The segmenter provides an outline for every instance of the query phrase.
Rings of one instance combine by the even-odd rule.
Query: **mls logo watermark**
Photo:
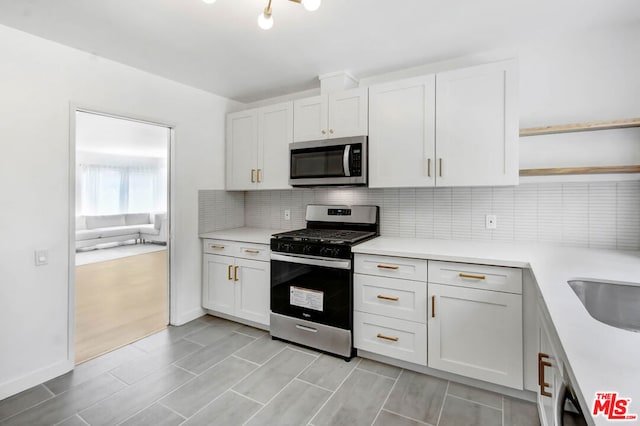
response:
[[[637,414],[628,413],[631,398],[618,397],[618,392],[597,392],[593,404],[593,408],[592,413],[594,417],[601,415],[610,420],[617,420],[621,421],[634,420],[638,418]]]

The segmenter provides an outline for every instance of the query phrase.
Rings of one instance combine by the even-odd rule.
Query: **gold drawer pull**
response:
[[[228,280],[232,280],[233,279],[232,276],[232,271],[233,265],[228,265]]]
[[[386,336],[382,334],[378,333],[376,337],[380,339],[388,340],[391,341],[396,342],[400,339],[397,337],[392,337]]]
[[[210,245],[210,248],[213,249],[220,250],[225,248],[225,246],[217,245]]]
[[[255,177],[256,169],[251,169],[251,183],[255,183],[256,182]]]
[[[399,299],[399,297],[395,297],[382,295],[377,295],[377,298],[380,299],[392,301],[398,301]]]
[[[397,266],[393,266],[387,265],[379,264],[378,263],[377,268],[384,269],[397,270],[400,268]]]
[[[260,183],[261,183],[261,169],[257,169],[257,182]]]
[[[540,389],[540,395],[548,397],[552,397],[552,393],[545,389],[551,386],[549,383],[546,383],[544,367],[552,367],[552,363],[547,361],[543,361],[543,358],[549,358],[549,355],[544,353],[538,353],[538,382]]]
[[[259,250],[247,249],[243,250],[247,253],[254,254],[259,254],[260,252]]]
[[[239,266],[234,266],[234,281],[238,281],[239,280],[238,275],[238,270]]]
[[[459,277],[463,278],[467,278],[474,279],[483,280],[487,278],[483,275],[470,275],[472,274],[459,273]]]

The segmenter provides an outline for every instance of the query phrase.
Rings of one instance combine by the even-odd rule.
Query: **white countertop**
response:
[[[355,253],[383,255],[517,267],[530,267],[533,273],[569,363],[569,373],[579,397],[586,406],[592,407],[595,393],[617,391],[620,397],[631,398],[630,413],[640,415],[640,333],[623,330],[604,324],[591,317],[567,283],[570,279],[583,278],[640,283],[640,252],[630,252],[537,245],[466,241],[379,237],[353,247]],[[611,424],[600,416],[594,419],[597,424]],[[639,422],[621,422],[627,424],[640,424]]]
[[[236,228],[211,232],[200,234],[199,237],[205,239],[216,239],[230,241],[234,241],[259,244],[270,244],[271,235],[285,231],[281,230],[276,230],[260,228],[240,227],[242,228]]]

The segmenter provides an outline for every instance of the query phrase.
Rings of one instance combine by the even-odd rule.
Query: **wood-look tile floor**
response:
[[[78,364],[149,335],[166,327],[168,321],[167,306],[167,250],[163,250],[78,266],[76,268],[76,320],[75,347],[76,363]]]
[[[540,425],[534,404],[365,359],[355,358],[350,362],[271,339],[266,332],[210,316],[206,316],[179,327],[170,327],[158,333],[77,366],[74,371],[37,386],[0,402],[0,425],[226,425],[346,425],[519,426]]]

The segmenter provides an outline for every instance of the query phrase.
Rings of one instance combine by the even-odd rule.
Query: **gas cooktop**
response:
[[[348,244],[350,245],[362,240],[376,235],[376,232],[351,230],[329,229],[318,229],[302,228],[304,229],[294,230],[273,235],[274,238],[293,241],[299,241],[320,242],[332,244]]]

